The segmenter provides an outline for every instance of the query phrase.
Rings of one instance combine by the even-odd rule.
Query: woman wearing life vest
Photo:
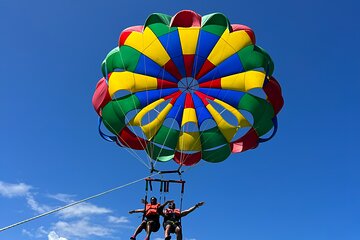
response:
[[[150,240],[150,236],[152,232],[156,232],[159,230],[160,226],[160,214],[163,210],[164,208],[170,201],[165,202],[163,205],[160,205],[155,197],[151,197],[150,202],[151,203],[143,202],[147,205],[145,205],[145,209],[138,209],[130,211],[129,212],[130,214],[135,213],[143,213],[145,218],[144,219],[140,225],[138,226],[133,235],[130,239],[135,240],[137,235],[143,230],[145,229],[147,234],[146,235],[145,240]]]
[[[164,218],[163,226],[165,231],[165,240],[170,240],[171,238],[170,233],[175,233],[177,237],[176,239],[178,240],[182,240],[182,229],[180,219],[193,211],[204,204],[204,202],[200,202],[188,209],[183,211],[180,211],[180,209],[176,209],[174,201],[170,201],[167,208],[161,214]]]

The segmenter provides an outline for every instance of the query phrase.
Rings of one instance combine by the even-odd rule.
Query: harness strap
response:
[[[144,212],[142,217],[142,221],[146,220],[145,219],[146,211],[146,207],[148,196],[148,192],[149,182],[148,178],[144,180],[146,180],[145,192],[144,205]]]

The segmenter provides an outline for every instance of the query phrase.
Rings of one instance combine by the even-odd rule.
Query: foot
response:
[[[137,239],[133,236],[129,238],[131,239],[129,240],[135,240]]]
[[[171,238],[171,236],[167,236],[167,238],[166,236],[164,240],[170,240]]]

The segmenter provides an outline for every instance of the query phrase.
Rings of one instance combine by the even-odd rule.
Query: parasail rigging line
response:
[[[94,195],[83,199],[55,209],[49,211],[33,217],[23,220],[5,227],[1,228],[0,231],[1,232],[9,229],[23,224],[37,219],[54,213],[62,210],[79,204],[90,200],[104,195],[120,189],[123,188],[127,187],[131,185],[139,182],[157,175],[160,173],[155,173],[153,174],[122,185],[105,191]]]
[[[155,161],[152,161],[151,166],[152,166],[152,170],[151,171],[154,169],[157,164],[158,161],[156,161],[161,154],[165,145],[165,143],[169,135],[170,131],[171,128],[173,127],[174,121],[173,121],[170,129],[169,127],[168,132],[167,134],[164,143],[162,145],[161,149],[155,159]],[[169,42],[170,38],[170,34],[167,34],[166,46],[165,47],[166,52],[168,52]],[[160,79],[164,79],[166,68],[165,70],[165,66],[163,66],[162,69],[162,78]],[[151,145],[151,150],[153,155],[154,148],[154,147],[155,146]],[[160,95],[163,90],[162,86],[160,89]],[[171,28],[169,25],[168,28],[169,33]],[[146,69],[146,66],[145,67]]]

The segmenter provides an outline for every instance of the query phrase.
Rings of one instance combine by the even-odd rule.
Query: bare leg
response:
[[[170,231],[171,225],[167,225],[165,229],[165,238],[170,236]]]
[[[146,235],[145,240],[150,240],[151,231],[152,229],[151,230],[151,225],[152,221],[148,221],[146,225],[146,230],[147,234]]]
[[[141,233],[142,230],[145,229],[146,225],[146,223],[144,220],[137,228],[134,233],[133,237],[136,238],[136,236],[140,233]]]
[[[182,240],[182,231],[181,227],[177,226],[175,230],[176,236],[177,236],[177,240]]]

